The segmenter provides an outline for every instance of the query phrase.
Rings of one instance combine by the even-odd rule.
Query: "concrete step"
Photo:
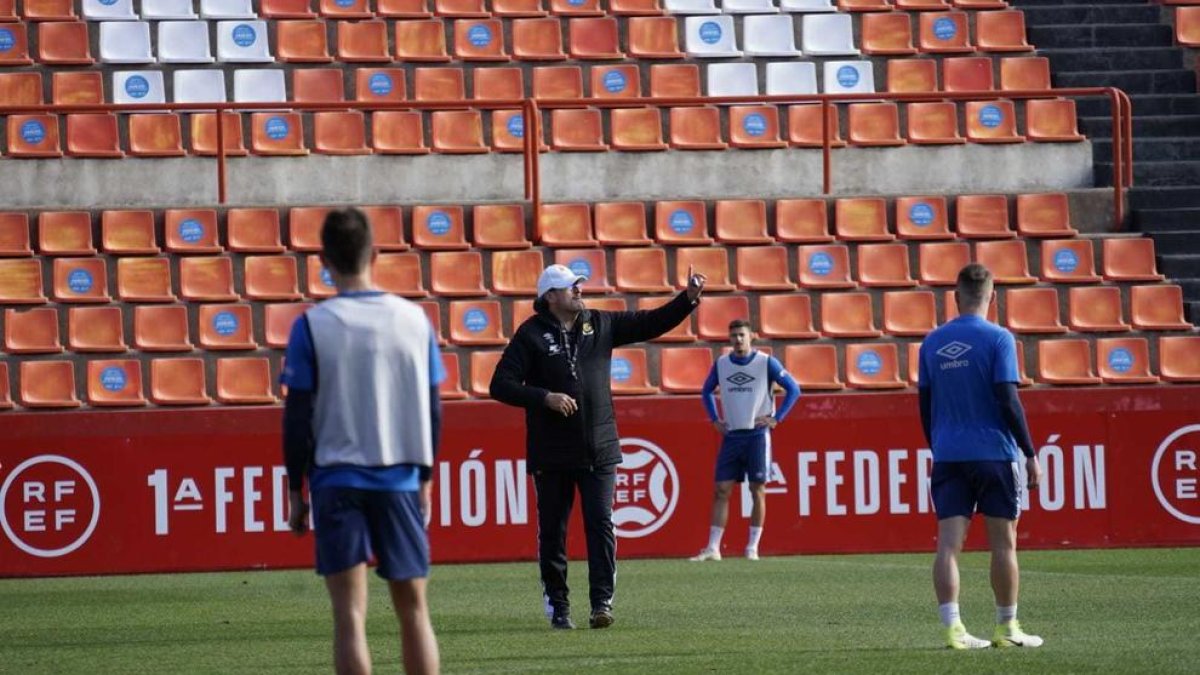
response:
[[[1022,6],[1027,25],[1032,26],[1096,24],[1154,24],[1159,23],[1161,16],[1160,8],[1147,4],[1130,5],[1126,4],[1104,4],[1093,3],[1087,4],[1032,6]]]
[[[1196,94],[1197,74],[1187,69],[1113,72],[1114,71],[1082,71],[1062,73],[1054,73],[1052,68],[1052,83],[1058,88],[1081,87],[1116,87],[1131,95],[1144,94]]]
[[[1145,210],[1190,209],[1195,209],[1200,213],[1200,186],[1151,187],[1147,186],[1136,186],[1130,191],[1129,201],[1130,207],[1135,210],[1135,215]],[[1185,224],[1180,218],[1178,227],[1169,227],[1160,229],[1172,229],[1180,231],[1196,229],[1192,224],[1196,220],[1190,220]],[[1150,224],[1167,223],[1170,217],[1166,212],[1153,214],[1158,217],[1151,219]]]
[[[1101,48],[1095,47],[1063,49],[1047,49],[1039,44],[1038,54],[1050,59],[1051,71],[1057,73],[1099,71],[1164,71],[1181,69],[1184,65],[1183,51],[1172,46],[1160,47],[1130,47],[1122,45],[1118,48]]]
[[[1134,137],[1134,162],[1147,161],[1170,161],[1185,160],[1200,161],[1200,137],[1174,137],[1140,138]],[[1111,136],[1092,138],[1094,160],[1100,162],[1111,162],[1113,158]]]
[[[1200,210],[1196,210],[1193,214],[1194,229],[1182,231],[1164,231],[1154,232],[1153,237],[1155,244],[1155,250],[1158,255],[1167,255],[1193,253],[1200,253]]]
[[[1192,161],[1175,161],[1171,162],[1134,162],[1134,184],[1141,186],[1200,186],[1200,162]],[[1113,164],[1098,162],[1094,165],[1096,185],[1108,185],[1112,183]]]
[[[1131,96],[1134,114],[1138,116],[1194,115],[1200,115],[1200,95],[1190,94],[1142,94]],[[1077,115],[1088,117],[1098,117],[1111,116],[1111,108],[1108,100],[1099,98],[1076,99]]]
[[[1196,279],[1200,274],[1200,253],[1185,254],[1158,255],[1159,272],[1173,279]]]
[[[1136,108],[1133,120],[1133,135],[1135,139],[1150,137],[1200,137],[1200,115],[1148,116],[1137,115]],[[1080,131],[1089,136],[1111,138],[1112,130],[1112,117],[1079,117],[1078,122]]]
[[[1194,301],[1189,303],[1185,311],[1187,320],[1195,326],[1200,326],[1200,301]]]
[[[1174,42],[1172,29],[1169,25],[1149,24],[1124,25],[1120,24],[1091,24],[1068,26],[1027,26],[1027,35],[1030,43],[1037,47],[1039,51],[1058,48],[1079,48],[1125,46],[1137,47],[1172,46]]]

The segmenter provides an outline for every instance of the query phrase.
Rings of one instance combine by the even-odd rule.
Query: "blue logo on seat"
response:
[[[41,143],[45,140],[46,132],[44,125],[39,120],[28,120],[21,126],[20,133],[21,137],[24,142],[31,145],[36,145]]]
[[[213,318],[212,323],[214,331],[221,336],[229,336],[237,332],[239,326],[239,322],[237,318],[232,312],[223,311],[217,313]]]
[[[622,72],[614,70],[605,74],[603,78],[603,85],[608,92],[614,94],[619,93],[624,91],[627,85],[627,81],[625,76]]]
[[[836,76],[839,85],[845,88],[852,88],[858,85],[860,81],[860,75],[858,69],[849,65],[843,65],[837,71]]]
[[[707,44],[715,44],[721,40],[722,34],[721,26],[717,23],[712,21],[707,21],[699,27],[699,35],[702,41]]]
[[[756,137],[761,136],[766,133],[767,125],[765,117],[761,114],[757,113],[753,113],[746,116],[743,121],[743,128],[747,134]]]
[[[197,220],[188,218],[182,221],[178,227],[178,232],[181,239],[188,243],[195,243],[201,240],[204,236],[204,226]]]
[[[994,128],[999,126],[1003,120],[1003,113],[999,107],[994,105],[988,105],[979,110],[978,118],[981,125],[988,128]]]
[[[100,4],[107,6],[111,6],[116,4],[118,0],[99,0]]]
[[[877,352],[873,350],[868,350],[861,353],[856,361],[857,369],[863,374],[871,376],[878,374],[882,367],[882,361]]]
[[[592,275],[591,267],[588,261],[582,258],[577,258],[570,261],[567,265],[572,272],[577,275],[586,277],[590,279]]]
[[[614,357],[611,362],[610,367],[610,375],[612,380],[619,382],[625,382],[629,380],[632,374],[632,367],[628,359],[621,357]]]
[[[829,254],[823,251],[817,251],[809,256],[808,265],[809,272],[818,276],[826,276],[832,272],[834,266],[832,258]]]
[[[1134,358],[1131,352],[1127,348],[1120,347],[1111,351],[1108,356],[1108,365],[1115,371],[1119,373],[1124,373],[1130,371],[1134,364]]]
[[[143,98],[150,92],[150,86],[148,80],[144,77],[140,75],[134,75],[125,80],[125,91],[131,97],[137,99]]]
[[[917,226],[922,227],[927,226],[933,222],[934,216],[934,212],[932,208],[929,204],[923,202],[919,202],[911,206],[909,213],[909,218],[911,223]]]
[[[369,79],[368,85],[372,94],[378,96],[385,96],[391,93],[393,89],[393,82],[391,77],[385,73],[375,73]]]
[[[476,24],[469,29],[468,34],[468,40],[473,46],[480,47],[487,47],[492,41],[492,33],[489,27],[483,24]]]
[[[433,212],[427,217],[426,226],[430,233],[436,236],[443,236],[449,232],[451,224],[451,220],[446,212],[438,210]]]
[[[575,7],[583,6],[586,0],[568,0],[568,5]]]
[[[691,232],[695,225],[692,215],[685,210],[681,209],[673,212],[670,216],[669,221],[671,229],[677,234],[683,235]]]
[[[288,136],[290,128],[286,119],[277,116],[268,119],[265,125],[265,132],[270,139],[276,140],[280,140],[284,139]]]
[[[355,0],[335,0],[335,4],[339,7],[344,9],[352,7],[355,3]]]
[[[94,280],[92,276],[87,270],[81,269],[75,269],[69,273],[67,281],[69,290],[74,293],[88,293],[93,287]]]
[[[523,138],[524,134],[524,126],[523,115],[518,114],[510,118],[507,123],[506,127],[509,134],[518,139]]]
[[[1080,262],[1077,254],[1072,249],[1061,249],[1055,253],[1053,263],[1057,271],[1064,273],[1073,273],[1077,268]]]
[[[5,29],[0,29],[0,52],[7,52],[11,50],[15,47],[15,37],[12,31]]]
[[[955,21],[947,17],[943,17],[934,21],[933,26],[933,32],[936,39],[945,41],[953,39],[957,33],[957,27]]]
[[[326,286],[331,287],[334,285],[332,277],[328,269],[322,268],[320,274],[321,283]]]
[[[486,312],[478,308],[470,308],[464,315],[464,325],[469,332],[478,333],[483,331],[489,326],[489,321]]]
[[[232,32],[232,39],[237,46],[245,48],[254,44],[256,40],[256,31],[251,25],[245,24],[239,24]]]
[[[127,378],[124,368],[117,366],[110,366],[101,370],[100,377],[100,384],[106,390],[112,392],[118,392],[124,390],[127,384]]]

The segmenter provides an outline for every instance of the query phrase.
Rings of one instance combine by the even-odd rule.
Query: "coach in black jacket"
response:
[[[551,265],[539,277],[535,314],[518,328],[498,364],[490,386],[490,394],[496,400],[526,409],[527,467],[535,481],[539,530],[539,559],[546,606],[552,627],[566,629],[575,627],[570,618],[567,578],[566,531],[577,485],[581,496],[589,561],[591,628],[603,628],[613,624],[612,603],[615,581],[615,542],[611,518],[616,466],[622,461],[610,386],[610,365],[612,348],[655,338],[673,329],[695,309],[706,280],[703,275],[690,274],[686,291],[656,310],[634,312],[604,312],[585,309],[578,284],[586,279],[562,265]]]

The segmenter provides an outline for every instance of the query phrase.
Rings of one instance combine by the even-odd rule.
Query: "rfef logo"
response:
[[[1200,423],[1178,429],[1167,437],[1157,449],[1152,465],[1151,474],[1154,491],[1161,505],[1175,517],[1187,523],[1200,525]]]
[[[86,543],[94,531],[98,521],[101,505],[99,492],[93,479],[83,466],[70,459],[55,455],[40,455],[26,460],[14,468],[0,487],[0,525],[11,542],[21,550],[31,555],[44,558],[61,557],[74,551]]]
[[[623,462],[617,467],[613,511],[612,518],[616,535],[625,538],[640,538],[657,531],[669,520],[678,503],[680,484],[677,472],[670,458],[664,450],[647,440],[638,438],[620,440]]]

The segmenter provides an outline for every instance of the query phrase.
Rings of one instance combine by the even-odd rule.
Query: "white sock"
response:
[[[959,603],[955,602],[939,604],[939,614],[943,625],[949,627],[960,621]]]
[[[724,529],[723,527],[710,527],[710,533],[709,542],[707,548],[712,551],[719,551]]]
[[[749,529],[749,533],[748,548],[757,549],[761,538],[763,528],[751,526]]]
[[[997,624],[1004,624],[1016,619],[1017,611],[1017,606],[1015,603],[1014,605],[1005,607],[1000,605],[996,607]]]

